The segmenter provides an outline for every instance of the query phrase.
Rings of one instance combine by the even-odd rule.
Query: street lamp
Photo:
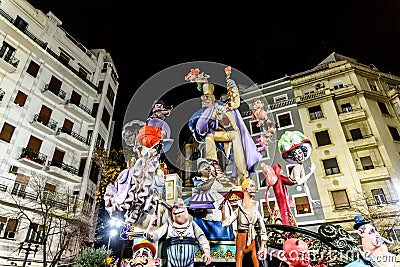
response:
[[[29,254],[32,252],[34,253],[33,256],[35,257],[36,254],[38,250],[39,245],[37,244],[36,243],[35,248],[31,248],[32,244],[30,243],[25,244],[24,242],[21,242],[19,247],[18,250],[18,254],[22,251],[20,250],[25,250],[25,256],[23,262],[22,267],[25,267],[28,259]]]
[[[110,224],[111,229],[109,233],[109,236],[107,250],[109,250],[112,237],[113,237],[118,234],[117,227],[118,229],[121,225],[122,223],[123,222],[117,219],[113,219],[109,221],[109,226]]]

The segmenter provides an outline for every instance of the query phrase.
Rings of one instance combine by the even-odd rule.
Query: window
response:
[[[376,205],[385,204],[387,203],[387,200],[385,196],[384,192],[382,188],[377,188],[379,189],[372,189],[371,192],[374,199]]]
[[[25,195],[26,189],[26,184],[21,184],[16,181],[13,186],[11,193],[13,195],[17,195],[15,196],[23,197],[24,199]]]
[[[397,243],[399,243],[400,241],[400,228],[396,228],[392,227],[394,228],[391,227],[390,229],[386,229],[385,231],[386,235],[390,241],[391,240],[392,240],[396,242]]]
[[[67,65],[68,65],[68,64],[71,59],[72,58],[65,53],[64,52],[60,52],[59,60],[62,64]]]
[[[286,114],[281,114],[277,116],[279,125],[279,128],[287,127],[288,126],[292,126],[293,124],[290,113],[284,113]]]
[[[342,81],[336,81],[332,83],[334,89],[337,89],[344,88],[344,85]]]
[[[40,151],[41,146],[42,142],[42,140],[34,136],[30,136],[30,139],[29,139],[27,147],[35,150],[36,151]]]
[[[78,176],[82,177],[84,173],[86,163],[87,159],[88,158],[85,157],[81,158],[79,166],[78,175]]]
[[[103,110],[102,117],[101,119],[104,124],[106,127],[107,128],[108,128],[110,119],[110,115],[107,109],[104,106]]]
[[[90,171],[89,178],[93,183],[97,184],[100,172],[100,168],[96,163],[92,161],[92,165]]]
[[[324,166],[325,172],[327,176],[330,175],[336,174],[340,173],[340,171],[336,158],[330,158],[332,159],[327,159],[322,161]]]
[[[392,137],[394,141],[400,141],[400,136],[398,131],[397,128],[389,126],[388,127],[388,128]]]
[[[251,128],[251,134],[255,134],[263,132],[262,131],[262,127],[257,126],[258,121],[252,121],[250,122]]]
[[[55,166],[59,168],[62,168],[64,158],[65,154],[66,153],[58,148],[55,148],[52,159],[51,164],[51,166]]]
[[[304,90],[304,95],[306,95],[314,93],[316,91],[315,88],[312,88]]]
[[[15,129],[15,127],[7,123],[4,123],[3,127],[0,133],[0,140],[2,140],[9,143],[13,135],[13,133]]]
[[[17,228],[19,221],[18,219],[12,219],[0,216],[0,232],[2,232],[4,228],[3,239],[4,238],[9,239],[14,239],[15,237]],[[5,226],[5,230],[4,227],[4,225]]]
[[[352,139],[352,140],[356,140],[364,138],[363,137],[363,136],[360,129],[358,128],[354,129],[351,129],[350,132]]]
[[[382,114],[386,115],[390,115],[389,111],[385,103],[379,101],[377,102],[380,110]]]
[[[308,108],[308,110],[310,117],[311,120],[315,120],[321,118],[325,117],[324,116],[322,112],[322,110],[320,106],[321,105],[316,105],[318,106],[313,106]]]
[[[99,105],[99,103],[94,103],[92,109],[92,113],[90,114],[94,117],[96,117]]]
[[[42,243],[44,238],[45,232],[46,227],[45,226],[34,223],[30,223],[29,227],[25,241],[28,242],[39,244],[41,244]]]
[[[84,79],[86,79],[88,75],[88,70],[87,72],[84,68],[80,67],[78,72],[78,76]]]
[[[94,200],[94,199],[87,194],[85,194],[85,199],[83,205],[83,210],[82,208],[83,213],[88,214],[91,212],[93,206]]]
[[[370,89],[374,91],[378,91],[378,89],[376,85],[375,80],[368,79],[368,82]]]
[[[6,42],[3,41],[3,44],[1,48],[0,49],[0,58],[1,58],[5,59],[3,60],[10,63],[11,59],[12,58],[14,53],[16,49]]]
[[[396,113],[399,118],[400,116],[400,107],[398,102],[394,102],[394,108]]]
[[[346,104],[342,104],[341,107],[343,113],[350,112],[353,110],[351,104],[349,103],[344,103]]]
[[[81,99],[81,95],[75,91],[73,91],[70,98],[69,102],[78,106],[79,106]]]
[[[281,95],[273,97],[274,103],[275,103],[287,100],[288,98],[287,94],[283,94],[285,95]]]
[[[28,27],[28,23],[21,18],[22,17],[18,16],[17,17],[13,23],[15,27],[16,26],[19,29],[24,32],[27,28]]]
[[[333,199],[334,205],[336,210],[349,208],[351,207],[350,204],[346,190],[343,189],[343,190],[330,191]]]
[[[96,147],[102,149],[104,149],[105,141],[99,133],[96,140]]]
[[[37,77],[38,72],[40,68],[39,64],[38,64],[35,62],[31,60],[29,65],[26,71],[29,74],[34,77]]]
[[[269,219],[271,215],[269,212],[267,204],[265,200],[263,199],[261,200],[263,215],[263,217]],[[275,205],[275,200],[269,200],[269,205],[271,209],[271,211],[274,211]]]
[[[307,196],[303,196],[299,197],[295,197],[294,200],[296,208],[296,214],[304,214],[311,213],[311,210],[309,202]]]
[[[370,156],[365,156],[367,157],[360,157],[361,165],[362,163],[363,170],[367,170],[374,169],[374,165],[373,164]]]
[[[53,201],[55,197],[56,186],[52,184],[48,183],[46,183],[43,192],[43,199],[41,200],[44,204],[45,203],[51,204]]]
[[[106,96],[109,101],[112,106],[114,102],[114,100],[115,94],[112,88],[110,87],[112,86],[108,86],[108,88]]]
[[[317,141],[317,145],[319,146],[323,146],[331,144],[331,140],[329,135],[328,130],[323,130],[325,131],[316,132],[315,135]]]
[[[24,107],[27,97],[28,96],[24,93],[20,91],[18,91],[14,101],[14,103],[22,107],[23,105]]]

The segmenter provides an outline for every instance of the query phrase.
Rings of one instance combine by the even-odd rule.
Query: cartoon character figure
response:
[[[259,267],[259,262],[258,257],[263,258],[265,257],[265,246],[267,238],[265,225],[258,207],[258,202],[253,200],[253,199],[257,192],[255,183],[251,178],[247,178],[242,183],[243,199],[238,201],[238,207],[231,216],[227,217],[224,208],[222,210],[222,226],[230,226],[235,221],[237,221],[236,251],[236,267],[242,267],[243,259],[245,253],[250,253],[254,267]],[[261,243],[257,253],[255,242],[256,234],[255,227],[256,223],[260,226]]]
[[[216,101],[214,94],[214,85],[211,83],[200,83],[203,94],[201,98],[202,102],[202,108],[193,114],[189,121],[188,125],[196,141],[200,143],[205,143],[205,154],[203,157],[209,161],[213,161],[217,169],[221,169],[218,163],[217,150],[220,146],[225,147],[226,144],[231,144],[230,148],[233,150],[233,158],[234,164],[231,176],[236,179],[235,183],[239,184],[253,172],[255,164],[261,160],[262,155],[256,151],[256,146],[238,110],[240,103],[239,90],[234,80],[228,78],[227,85],[229,89],[228,101]],[[220,149],[228,159],[232,159],[230,151]]]
[[[345,266],[348,267],[375,266],[384,267],[399,267],[396,255],[389,252],[386,244],[391,244],[393,243],[380,235],[372,224],[370,220],[364,219],[363,216],[358,215],[354,217],[354,223],[353,227],[361,237],[362,250],[359,251],[359,256],[361,257]]]
[[[278,164],[271,166],[267,164],[262,164],[262,171],[265,176],[267,188],[265,197],[268,210],[272,217],[270,219],[271,223],[277,223],[280,221],[283,225],[296,226],[296,223],[294,217],[289,208],[294,206],[288,194],[288,189],[287,191],[286,185],[294,185],[295,183],[290,179],[286,176],[283,173],[281,166]],[[275,196],[278,209],[275,208],[274,212],[272,212],[269,203],[268,195],[270,186],[273,189]]]
[[[161,238],[166,235],[168,267],[194,267],[194,258],[196,239],[202,251],[205,263],[207,265],[211,263],[210,248],[209,242],[201,228],[194,222],[192,217],[189,214],[187,208],[182,199],[177,198],[173,206],[171,212],[171,218],[169,218],[167,222],[154,231],[153,223],[150,223],[144,234],[145,238],[152,242],[156,242]],[[157,216],[155,214],[152,219],[153,221],[157,220]]]
[[[147,240],[141,240],[141,241],[132,246],[133,255],[131,260],[129,261],[127,266],[130,267],[152,267],[159,266],[160,264],[160,259],[156,257],[156,248],[153,243],[152,243]]]
[[[312,151],[312,145],[310,140],[302,133],[298,131],[286,131],[281,137],[278,142],[278,146],[282,156],[284,160],[291,164],[296,164],[292,169],[289,178],[295,183],[302,186],[307,196],[310,203],[315,204],[321,203],[319,200],[314,200],[311,195],[307,182],[309,178],[314,172],[316,167],[314,163],[311,163],[310,172],[306,175],[303,164],[310,156]]]
[[[302,240],[295,238],[289,238],[283,242],[283,248],[284,254],[287,260],[290,264],[289,267],[311,267],[311,261],[312,261],[310,256],[308,246],[311,242],[306,242]]]

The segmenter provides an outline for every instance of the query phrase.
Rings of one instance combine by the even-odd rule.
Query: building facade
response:
[[[276,125],[276,130],[267,149],[260,152],[263,156],[262,160],[257,164],[256,171],[252,178],[255,180],[258,186],[258,192],[255,198],[260,202],[261,212],[267,222],[270,216],[266,203],[266,197],[272,210],[275,205],[275,196],[272,188],[269,189],[268,195],[265,194],[267,188],[264,174],[261,169],[263,164],[267,164],[271,166],[278,164],[282,167],[284,175],[289,176],[291,170],[294,165],[287,162],[283,159],[278,148],[278,141],[285,131],[295,131],[304,132],[302,124],[300,119],[296,101],[289,77],[287,76],[282,78],[258,85],[249,87],[249,89],[244,89],[241,95],[243,99],[240,108],[242,116],[251,135],[256,143],[258,137],[262,131],[261,128],[256,126],[258,121],[252,118],[251,102],[255,99],[262,99],[265,103],[264,109],[268,110],[268,116],[272,123]],[[294,185],[295,186],[287,186],[289,194],[294,206],[291,210],[297,225],[313,231],[317,229],[320,224],[325,222],[324,215],[321,205],[310,203],[302,187]],[[314,175],[311,175],[307,183],[311,190],[311,195],[314,200],[319,200],[318,190],[313,190],[317,187]],[[305,173],[308,173],[312,162],[308,160],[304,162]]]
[[[398,236],[400,180],[400,150],[399,97],[400,77],[392,74],[379,71],[374,65],[368,65],[360,63],[356,60],[333,52],[317,66],[310,70],[290,76],[304,132],[316,146],[310,158],[317,166],[315,173],[316,183],[321,199],[325,219],[328,223],[339,224],[347,230],[352,230],[354,216],[360,214],[369,218],[373,221],[378,230],[385,230],[387,235],[398,241]]]
[[[118,76],[110,54],[102,49],[90,50],[76,40],[62,28],[62,22],[52,13],[45,14],[23,0],[5,0],[0,3],[0,99],[0,237],[2,241],[0,245],[0,266],[22,265],[26,249],[18,253],[20,242],[30,242],[32,248],[37,248],[36,257],[28,256],[32,266],[42,266],[43,256],[42,250],[48,248],[48,260],[51,260],[60,240],[56,235],[51,235],[44,246],[43,238],[52,225],[44,220],[43,211],[38,211],[45,205],[52,209],[53,214],[79,220],[89,225],[94,225],[96,188],[99,182],[100,168],[91,160],[95,149],[99,147],[108,150],[112,136],[112,118],[118,86]],[[74,256],[80,244],[76,241],[74,246],[68,247],[61,259]],[[92,238],[95,230],[91,229],[91,234]]]

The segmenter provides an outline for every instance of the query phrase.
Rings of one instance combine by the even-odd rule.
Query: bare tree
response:
[[[49,187],[48,179],[38,175],[33,175],[30,179],[28,185],[24,191],[20,191],[14,192],[10,195],[14,202],[15,207],[18,211],[15,217],[30,224],[21,225],[20,230],[27,229],[27,234],[26,241],[42,245],[43,267],[49,266],[53,267],[64,258],[75,256],[79,247],[86,242],[90,242],[91,227],[89,222],[85,221],[84,217],[77,213],[79,203],[73,194],[64,188],[65,192],[60,192]]]
[[[352,201],[351,205],[355,213],[362,216],[370,221],[375,227],[378,232],[390,240],[390,233],[394,231],[395,229],[400,227],[400,207],[395,200],[387,199],[384,197],[378,198],[373,196],[372,193],[367,193],[366,194],[367,190],[359,191],[361,190],[354,190],[355,193],[352,197]],[[394,244],[389,244],[388,248],[390,252],[395,253],[399,250],[400,246],[399,242],[394,242]]]

